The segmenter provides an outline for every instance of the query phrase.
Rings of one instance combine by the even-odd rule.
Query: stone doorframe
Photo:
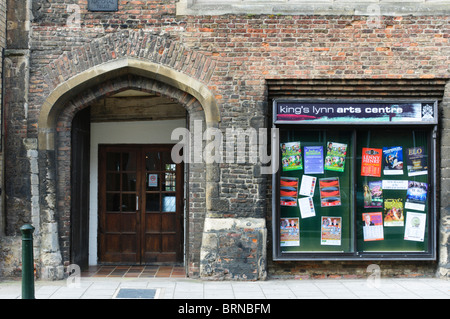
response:
[[[40,206],[38,218],[33,218],[40,223],[35,226],[40,237],[39,258],[41,278],[46,279],[64,279],[64,270],[62,254],[59,245],[60,234],[58,230],[57,216],[62,208],[58,207],[65,198],[58,196],[58,192],[65,192],[59,188],[60,180],[71,176],[57,176],[65,170],[58,169],[58,152],[57,139],[61,138],[67,140],[70,146],[70,129],[71,121],[76,112],[94,100],[113,93],[107,90],[94,92],[87,98],[85,92],[98,85],[111,82],[110,88],[116,92],[130,88],[126,77],[134,77],[151,80],[163,84],[170,90],[184,93],[190,96],[190,100],[183,104],[193,104],[192,108],[200,109],[207,128],[218,128],[220,117],[218,106],[214,97],[206,85],[191,77],[163,65],[136,58],[122,58],[95,66],[70,78],[56,87],[43,103],[38,120],[38,151]],[[205,164],[206,213],[205,222],[208,217],[208,211],[213,210],[213,203],[218,201],[218,184],[219,168],[217,163]],[[123,83],[118,85],[110,81],[121,78]],[[175,99],[182,96],[175,92],[176,97],[168,96]],[[61,127],[61,122],[65,123],[66,127]],[[68,210],[67,203],[63,203]],[[192,102],[192,96],[196,101]]]

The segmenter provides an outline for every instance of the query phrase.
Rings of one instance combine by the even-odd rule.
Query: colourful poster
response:
[[[428,184],[420,182],[412,181],[408,181],[408,186],[405,205],[405,209],[412,209],[421,211],[425,210],[427,195]]]
[[[327,217],[323,216],[321,223],[321,245],[341,245],[341,230],[342,225],[341,221],[341,217]]]
[[[402,199],[385,199],[384,202],[384,226],[404,226],[403,201]]]
[[[383,206],[382,182],[383,181],[369,181],[368,183],[364,184],[364,208],[382,208]]]
[[[408,176],[411,176],[426,175],[428,172],[427,160],[424,147],[420,146],[421,147],[408,148],[407,153],[407,166]]]
[[[347,151],[347,144],[338,143],[334,142],[327,142],[327,154],[325,160],[325,164],[324,169],[326,170],[342,172],[344,171],[346,157]]]
[[[319,184],[321,204],[321,207],[339,206],[341,205],[341,201],[339,181],[339,177],[332,177],[330,178],[325,178],[319,179]]]
[[[300,237],[299,222],[299,218],[281,218],[280,223],[280,246],[284,247],[295,246],[300,246]]]
[[[283,206],[297,206],[298,189],[299,179],[296,177],[280,177],[280,205]]]
[[[285,171],[299,170],[303,169],[302,155],[301,148],[301,142],[289,142],[287,143],[282,143],[280,144],[282,160],[282,170]]]
[[[361,176],[367,176],[380,177],[381,175],[382,150],[377,148],[362,148],[362,157],[361,172]]]
[[[382,216],[382,212],[374,212],[370,213],[363,213],[362,216],[364,222],[363,227],[363,231],[364,241],[375,241],[384,240],[383,220]]]
[[[403,175],[403,151],[401,145],[396,147],[383,147],[383,175]]]
[[[304,149],[304,156],[305,174],[323,174],[324,172],[323,150],[323,146],[305,146]]]

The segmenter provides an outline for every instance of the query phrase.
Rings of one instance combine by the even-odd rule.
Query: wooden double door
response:
[[[182,262],[183,242],[183,164],[174,164],[171,158],[171,145],[154,144],[156,145],[99,145],[99,262],[103,264],[161,264]]]

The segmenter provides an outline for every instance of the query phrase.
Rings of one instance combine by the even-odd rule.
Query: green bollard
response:
[[[20,228],[22,235],[22,299],[35,299],[34,284],[34,268],[33,245],[33,232],[35,229],[32,225],[26,224]]]

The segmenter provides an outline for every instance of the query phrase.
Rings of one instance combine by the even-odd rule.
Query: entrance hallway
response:
[[[186,278],[186,274],[184,266],[124,266],[90,266],[89,269],[81,273],[81,277],[86,278],[92,277],[107,278]]]

